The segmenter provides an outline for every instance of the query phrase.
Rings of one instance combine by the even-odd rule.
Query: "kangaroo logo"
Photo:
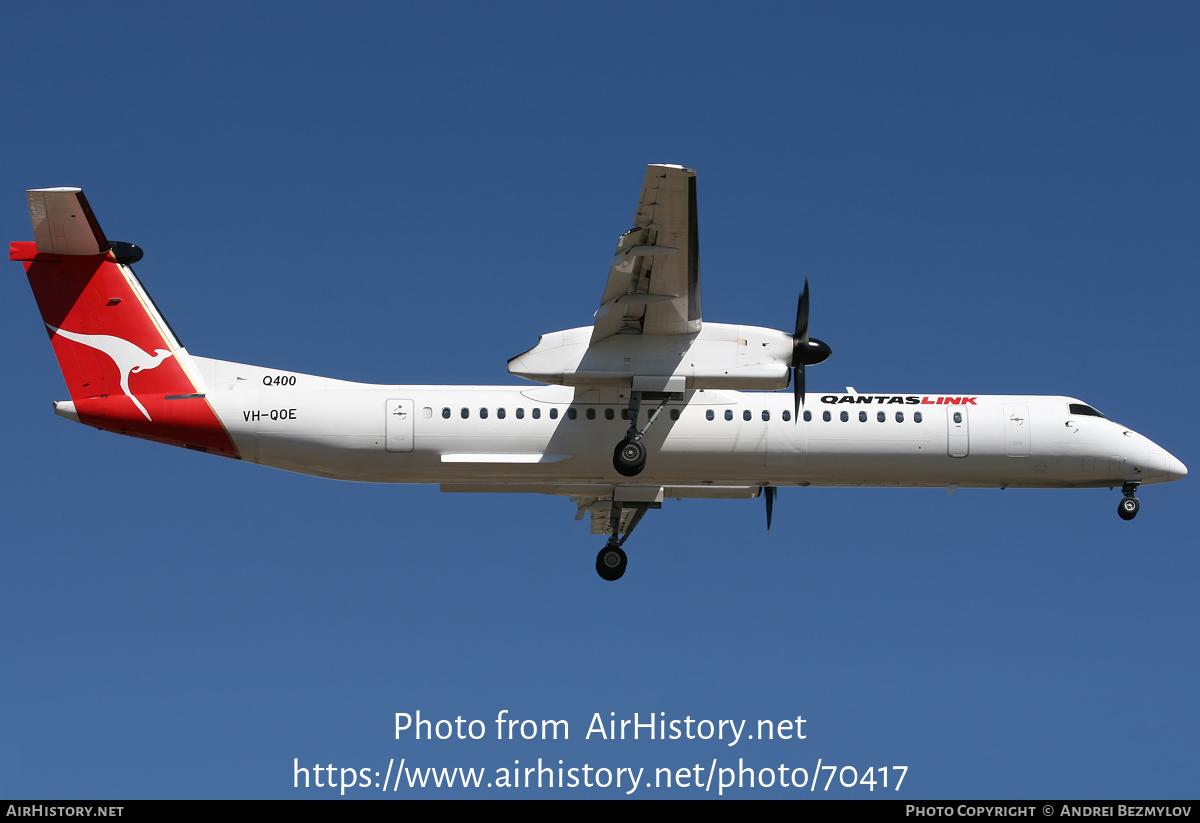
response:
[[[155,354],[150,355],[139,347],[121,338],[108,335],[90,335],[69,332],[47,324],[53,333],[102,352],[111,358],[120,371],[120,383],[122,391],[130,398],[147,419],[152,421],[151,417],[144,407],[129,390],[128,380],[130,374],[154,369],[164,360],[172,356],[172,352],[164,349],[156,349]]]

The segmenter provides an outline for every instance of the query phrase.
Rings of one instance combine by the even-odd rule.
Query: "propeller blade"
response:
[[[803,345],[800,350],[807,348],[808,334],[809,300],[809,284],[806,277],[803,291],[800,296],[798,304],[795,335],[797,341],[803,340]]]
[[[777,491],[776,487],[766,486],[764,489],[764,493],[766,505],[767,527],[767,532],[769,535],[771,527],[774,501]]]
[[[795,333],[793,337],[793,355],[792,362],[794,373],[793,377],[794,395],[794,419],[798,424],[799,416],[799,410],[805,399],[805,362],[808,356],[809,342],[808,328],[809,312],[809,283],[806,277],[803,290],[798,302]]]
[[[793,386],[794,392],[794,422],[798,423],[800,413],[800,409],[805,399],[805,367],[802,360],[793,370],[794,372]]]

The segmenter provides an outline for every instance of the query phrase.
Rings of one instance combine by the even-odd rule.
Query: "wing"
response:
[[[701,329],[701,321],[695,171],[681,166],[658,164],[648,166],[633,227],[620,238],[591,337],[593,343],[615,334],[645,334],[666,335],[696,333]]]
[[[637,504],[651,504],[657,508],[665,498],[684,499],[752,499],[761,495],[762,486],[715,486],[703,485],[665,486],[624,484],[615,486],[603,484],[540,484],[483,482],[479,483],[444,483],[440,485],[441,492],[458,493],[535,493],[569,497],[577,506],[576,521],[590,515],[591,534],[612,534],[610,515],[614,499],[624,506],[618,533],[626,533]]]

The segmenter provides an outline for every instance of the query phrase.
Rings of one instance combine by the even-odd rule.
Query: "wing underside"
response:
[[[591,339],[593,343],[615,334],[673,335],[699,332],[701,323],[695,171],[676,165],[650,165],[647,169],[633,227],[620,238],[595,322]]]
[[[443,492],[488,493],[535,493],[568,497],[577,505],[576,520],[590,515],[591,533],[596,534],[612,534],[611,515],[614,502],[622,506],[621,522],[618,533],[625,533],[638,506],[660,507],[664,499],[749,499],[759,497],[763,488],[759,486],[714,486],[708,485],[668,486],[627,484],[619,485],[593,484],[443,483],[439,488]]]

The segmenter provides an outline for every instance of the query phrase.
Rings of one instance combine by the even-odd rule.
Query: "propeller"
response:
[[[799,421],[799,410],[805,399],[805,366],[821,363],[831,355],[831,348],[822,341],[810,338],[808,332],[809,308],[809,285],[806,277],[803,291],[799,298],[793,342],[792,364],[793,372],[794,410],[795,421]]]
[[[765,486],[763,490],[766,504],[767,532],[769,535],[771,526],[774,502],[777,492],[777,488],[772,486]]]
[[[805,361],[809,344],[808,328],[809,306],[809,283],[806,277],[803,290],[798,302],[795,331],[793,338],[793,358],[794,419],[798,420],[800,407],[803,403],[805,398]]]

